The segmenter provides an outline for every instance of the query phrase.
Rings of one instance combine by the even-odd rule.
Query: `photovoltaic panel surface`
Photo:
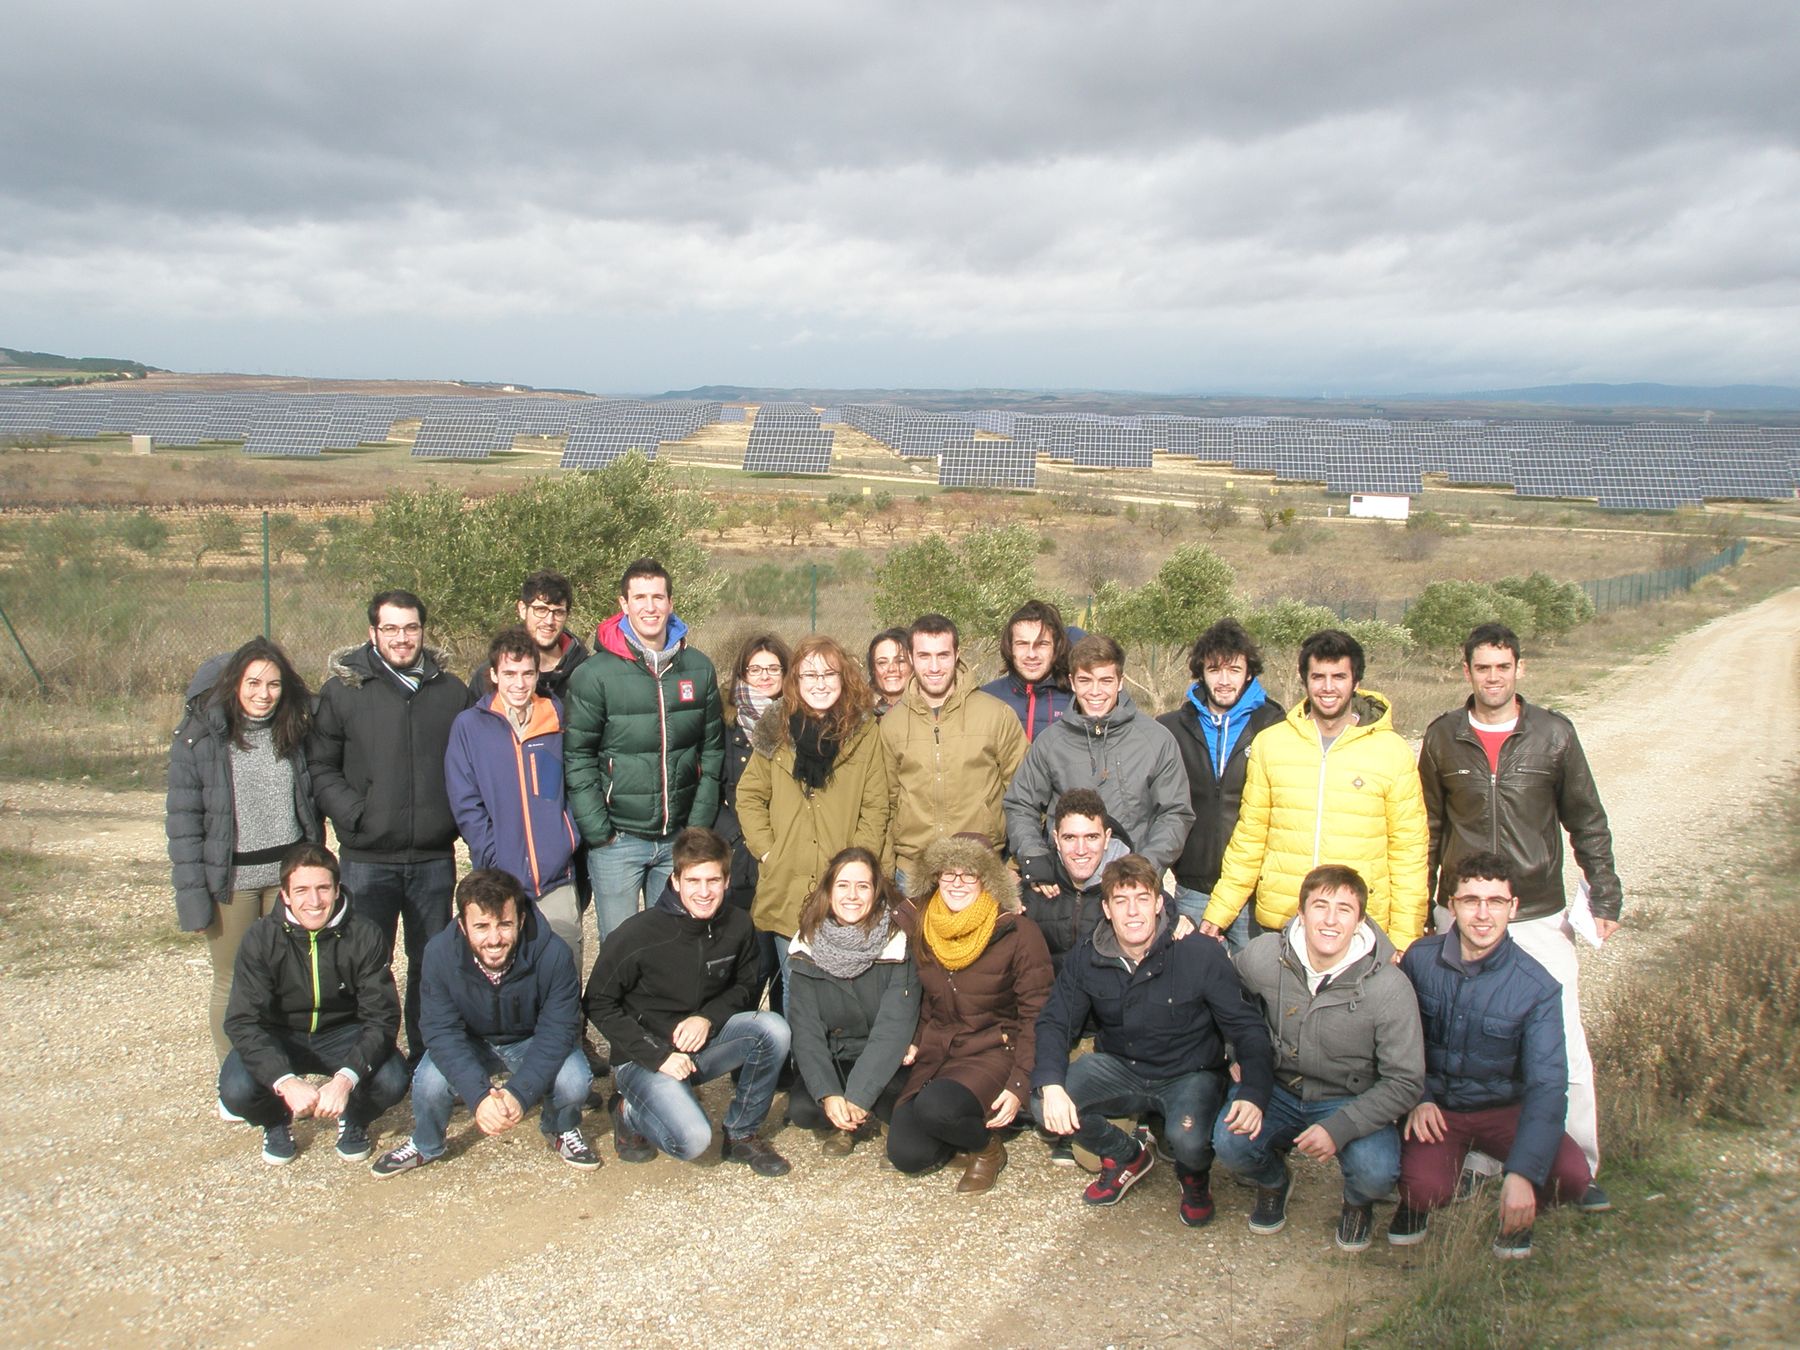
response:
[[[488,458],[493,450],[499,447],[501,435],[497,417],[492,413],[459,409],[452,411],[432,412],[423,417],[411,451],[412,457],[479,460]],[[510,446],[510,434],[504,443]]]
[[[977,440],[970,435],[949,440],[940,453],[938,483],[942,486],[979,486],[1027,489],[1036,487],[1036,450],[1032,445],[1014,441]]]
[[[743,466],[744,471],[795,474],[828,474],[830,467],[833,432],[818,427],[792,426],[773,426],[765,428],[759,420],[748,441]]]
[[[243,446],[244,454],[268,456],[317,456],[322,452],[330,421],[330,412],[325,407],[274,412],[255,422],[246,435]]]

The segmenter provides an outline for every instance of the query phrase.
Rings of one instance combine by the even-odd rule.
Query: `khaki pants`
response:
[[[561,937],[569,947],[574,960],[578,982],[584,982],[588,973],[582,964],[583,948],[583,933],[576,889],[571,883],[545,893],[536,902],[539,913],[557,936]]]
[[[232,1048],[223,1030],[223,1023],[229,999],[237,950],[249,928],[260,918],[272,911],[278,902],[279,887],[272,886],[259,889],[234,891],[224,900],[216,904],[214,919],[203,932],[211,962],[213,979],[210,1006],[210,1027],[218,1058],[222,1064]]]

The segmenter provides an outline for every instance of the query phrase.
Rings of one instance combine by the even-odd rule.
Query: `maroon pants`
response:
[[[1515,1140],[1521,1108],[1518,1104],[1469,1112],[1442,1111],[1446,1125],[1444,1141],[1433,1144],[1410,1138],[1403,1141],[1399,1190],[1401,1203],[1417,1212],[1447,1205],[1453,1198],[1467,1153],[1473,1148],[1505,1161]],[[1539,1206],[1580,1199],[1592,1182],[1591,1173],[1580,1147],[1564,1132],[1546,1184],[1535,1187]]]

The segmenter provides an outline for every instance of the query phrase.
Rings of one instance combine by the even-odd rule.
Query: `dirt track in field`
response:
[[[776,1137],[796,1169],[777,1182],[715,1164],[626,1166],[613,1159],[604,1114],[586,1121],[607,1163],[597,1174],[575,1174],[544,1152],[534,1122],[503,1140],[456,1141],[449,1161],[386,1183],[336,1159],[326,1138],[301,1127],[302,1157],[285,1170],[263,1166],[254,1132],[212,1118],[212,1058],[203,1025],[208,963],[198,942],[173,936],[157,793],[114,794],[63,784],[0,784],[0,843],[62,858],[82,881],[63,900],[71,937],[67,966],[18,959],[30,936],[0,932],[0,1053],[13,1072],[0,1122],[0,1297],[13,1343],[360,1345],[507,1343],[748,1344],[763,1342],[1278,1345],[1304,1338],[1344,1297],[1366,1310],[1407,1286],[1409,1259],[1381,1243],[1358,1259],[1335,1252],[1336,1178],[1312,1165],[1302,1168],[1287,1232],[1261,1240],[1244,1230],[1249,1194],[1222,1180],[1216,1223],[1194,1233],[1178,1224],[1172,1175],[1160,1166],[1115,1210],[1085,1211],[1077,1199],[1081,1174],[1051,1167],[1028,1136],[994,1193],[970,1201],[953,1194],[954,1172],[907,1181],[866,1148],[844,1161],[821,1160],[810,1137],[789,1128]],[[1789,784],[1800,760],[1800,588],[1699,629],[1602,683],[1574,711],[1611,815],[1627,900],[1627,929],[1583,971],[1595,999],[1633,956],[1632,905],[1679,913],[1688,879],[1727,865],[1726,834]],[[397,1142],[409,1124],[404,1105],[382,1122],[378,1143]],[[1572,1219],[1545,1225],[1551,1243]]]

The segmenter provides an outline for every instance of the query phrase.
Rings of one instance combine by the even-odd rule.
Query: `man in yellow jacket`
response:
[[[1240,812],[1201,926],[1203,933],[1220,936],[1254,894],[1256,925],[1276,930],[1297,912],[1299,883],[1312,868],[1325,863],[1353,866],[1369,883],[1368,915],[1401,951],[1423,933],[1427,915],[1427,821],[1416,763],[1406,741],[1394,730],[1387,698],[1360,686],[1365,662],[1361,644],[1342,630],[1322,630],[1304,640],[1298,661],[1307,696],[1279,725],[1268,727],[1252,742]]]

